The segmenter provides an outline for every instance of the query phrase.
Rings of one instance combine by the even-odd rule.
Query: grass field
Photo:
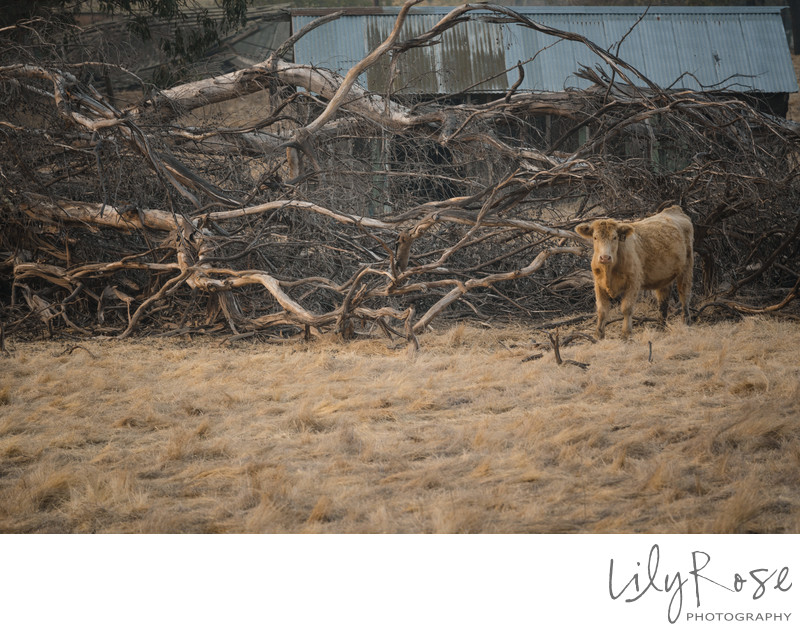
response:
[[[231,347],[215,339],[59,342],[11,342],[12,355],[0,356],[0,532],[493,532],[585,533],[606,532],[800,532],[800,326],[797,322],[755,319],[686,328],[675,321],[665,332],[636,324],[631,343],[619,341],[619,324],[597,345],[583,340],[562,349],[562,356],[590,366],[557,365],[542,333],[520,327],[487,329],[461,325],[420,336],[421,350],[414,354],[383,339],[345,343],[329,340],[276,344],[240,342]]]

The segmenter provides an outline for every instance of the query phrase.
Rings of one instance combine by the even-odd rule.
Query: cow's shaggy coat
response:
[[[691,297],[693,262],[693,228],[690,218],[675,204],[655,215],[639,221],[626,223],[605,219],[578,225],[575,231],[582,237],[593,242],[592,268],[597,308],[597,337],[603,339],[611,299],[620,297],[623,322],[622,336],[626,338],[631,334],[633,308],[641,290],[653,290],[658,300],[662,327],[666,320],[671,283],[676,282],[685,322],[690,324],[689,302]]]

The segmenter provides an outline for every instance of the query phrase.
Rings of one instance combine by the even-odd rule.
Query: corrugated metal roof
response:
[[[725,89],[737,91],[796,92],[798,88],[779,7],[652,7],[629,34],[644,10],[640,7],[513,7],[519,14],[547,26],[577,33],[614,52],[621,40],[619,55],[662,88]],[[556,92],[572,87],[585,88],[589,83],[574,76],[580,65],[604,64],[581,43],[566,41],[520,26],[471,20],[443,33],[441,45],[410,50],[401,56],[395,72],[393,89],[408,93],[448,94],[465,90],[504,93],[518,78],[515,66],[521,60],[526,74],[520,90]],[[387,37],[394,24],[398,7],[349,10],[340,18],[314,30],[295,44],[295,62],[325,67],[344,73]],[[413,8],[401,32],[399,42],[424,33],[452,9],[445,7]],[[389,63],[386,59],[366,72],[359,81],[368,89],[380,93],[387,90]],[[292,25],[294,33],[327,10],[292,10]]]

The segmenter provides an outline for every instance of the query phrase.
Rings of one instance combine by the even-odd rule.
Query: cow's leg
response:
[[[602,288],[595,284],[595,289],[597,313],[597,320],[596,335],[598,339],[603,339],[605,335],[605,327],[610,307],[610,297]]]
[[[671,286],[667,284],[667,286],[654,291],[657,299],[659,311],[659,326],[663,329],[666,325],[666,320],[668,312],[668,308]]]
[[[630,335],[632,331],[632,317],[633,309],[638,297],[638,290],[627,290],[623,296],[621,302],[621,310],[623,317],[622,339],[627,339]]]
[[[677,278],[677,289],[682,308],[685,325],[691,325],[691,317],[689,309],[689,304],[692,292],[692,272],[693,274],[692,258],[690,257],[688,264]]]

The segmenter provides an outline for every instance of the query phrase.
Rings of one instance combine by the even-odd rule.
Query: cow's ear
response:
[[[575,231],[582,237],[586,239],[592,239],[593,235],[593,229],[591,225],[587,223],[583,223],[575,226]]]
[[[618,226],[617,230],[620,241],[623,241],[634,232],[633,227],[628,224],[622,224]]]

